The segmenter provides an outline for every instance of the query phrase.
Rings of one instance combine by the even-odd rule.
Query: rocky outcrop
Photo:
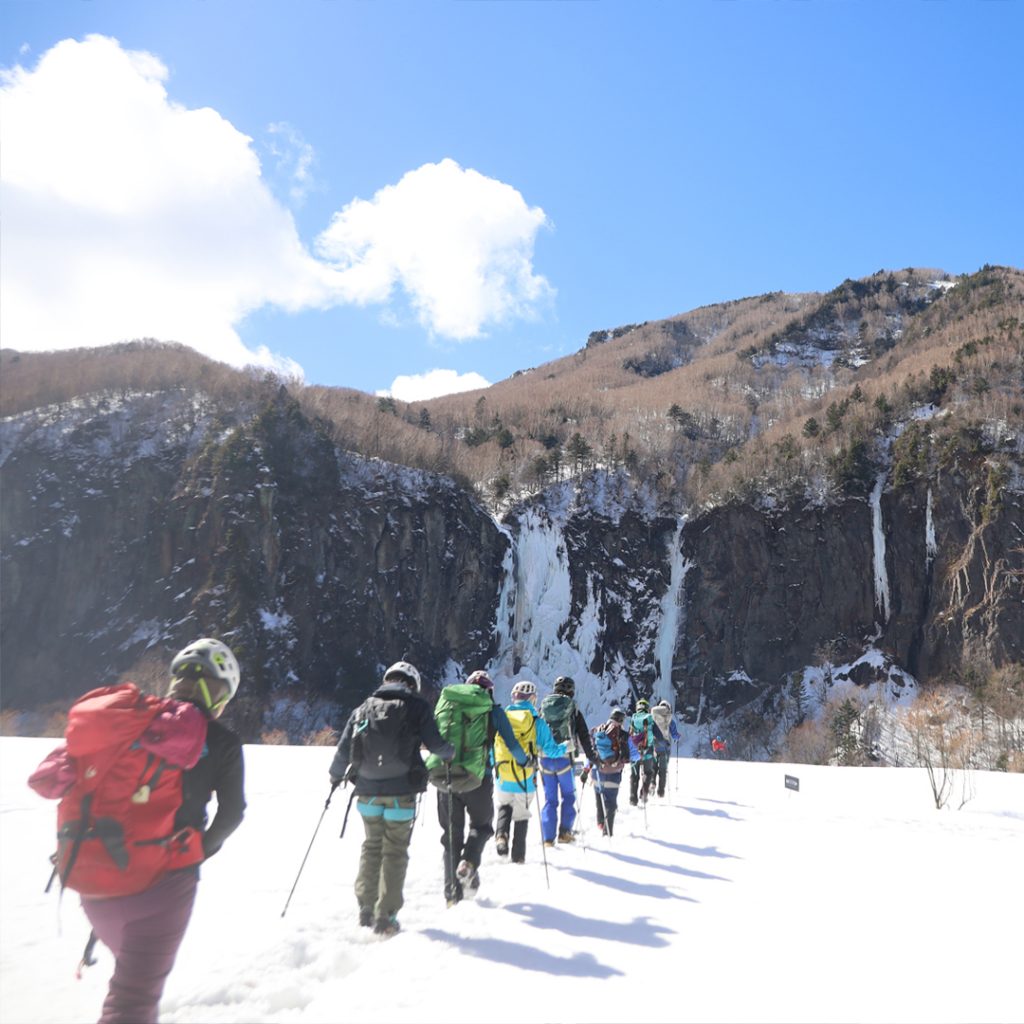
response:
[[[0,423],[2,554],[0,663],[5,711],[55,706],[88,689],[127,676],[156,689],[175,650],[197,635],[220,635],[238,651],[246,683],[228,712],[247,740],[279,727],[297,741],[323,725],[338,726],[393,659],[411,658],[435,687],[478,667],[489,667],[504,697],[514,678],[574,675],[591,725],[613,705],[643,693],[670,699],[686,723],[709,723],[781,690],[791,675],[826,658],[853,661],[870,645],[924,683],[959,678],[971,664],[1020,662],[1024,622],[1021,491],[981,456],[893,487],[883,474],[868,497],[760,508],[734,502],[689,516],[666,511],[647,488],[620,472],[562,484],[512,508],[499,524],[454,480],[348,454],[282,390],[227,410],[185,391],[127,395],[25,413]],[[854,681],[870,685],[873,668],[862,661]]]
[[[265,407],[218,417],[183,395],[131,400],[115,408],[104,402],[48,418],[24,417],[4,425],[2,656],[5,708],[27,708],[61,700],[126,674],[158,686],[170,654],[195,635],[221,635],[235,648],[246,670],[245,684],[230,713],[247,738],[280,724],[295,735],[336,721],[378,678],[382,664],[403,657],[415,659],[429,679],[439,679],[448,663],[481,664],[490,658],[498,577],[507,542],[488,515],[449,480],[347,455],[283,393]]]

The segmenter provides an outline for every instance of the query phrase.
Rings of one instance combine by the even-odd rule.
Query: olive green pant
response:
[[[369,910],[375,919],[394,919],[403,905],[403,889],[409,860],[408,849],[415,821],[416,799],[414,794],[398,796],[359,798],[356,805],[363,819],[365,834],[355,886],[355,894],[361,911]]]

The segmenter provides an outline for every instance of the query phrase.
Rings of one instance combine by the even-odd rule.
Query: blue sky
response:
[[[753,2],[301,2],[2,0],[0,11],[3,119],[3,345],[20,349],[65,347],[147,336],[183,341],[226,361],[302,367],[306,381],[418,397],[482,378],[490,382],[580,348],[591,331],[676,314],[697,306],[773,290],[828,290],[845,278],[914,265],[964,273],[988,263],[1020,265],[1024,227],[1021,196],[1024,8],[1015,2]]]

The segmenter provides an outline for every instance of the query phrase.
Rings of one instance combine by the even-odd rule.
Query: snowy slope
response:
[[[163,1003],[162,1021],[182,1022],[485,1021],[491,1023],[531,1021],[1019,1021],[1024,1003],[1019,976],[1019,923],[1024,917],[1024,776],[973,773],[974,797],[960,810],[935,811],[924,773],[916,769],[845,769],[684,759],[670,768],[671,791],[646,810],[624,808],[619,833],[610,842],[595,834],[592,795],[585,792],[583,843],[550,851],[548,888],[535,821],[524,866],[499,863],[491,845],[485,855],[479,901],[445,909],[441,891],[441,853],[433,790],[426,795],[415,830],[401,935],[383,942],[356,926],[352,888],[362,828],[354,809],[343,841],[338,838],[348,792],[335,794],[285,919],[280,914],[327,797],[328,748],[247,747],[249,813],[240,830],[205,869],[196,911]],[[94,1020],[112,963],[106,950],[80,983],[72,975],[88,930],[74,895],[44,897],[55,808],[30,792],[23,781],[53,740],[0,740],[0,898],[0,1019],[8,1024]],[[800,792],[785,789],[786,772],[800,776]]]

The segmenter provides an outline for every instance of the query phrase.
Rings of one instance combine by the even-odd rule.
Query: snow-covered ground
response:
[[[614,839],[596,834],[592,793],[585,791],[581,843],[548,851],[548,886],[534,820],[525,866],[500,863],[490,845],[485,855],[479,900],[446,910],[441,889],[441,856],[434,790],[426,794],[415,830],[401,934],[384,942],[357,926],[352,888],[363,827],[353,809],[344,840],[338,838],[348,791],[334,795],[286,917],[280,914],[326,800],[330,748],[246,747],[249,811],[241,828],[204,870],[196,910],[162,1005],[163,1022],[469,1022],[620,1021],[1020,1021],[1024,1015],[1024,984],[1020,979],[1020,928],[1024,915],[1024,776],[973,772],[974,797],[961,809],[936,811],[922,769],[833,768],[683,759],[670,768],[670,793],[643,810],[624,807]],[[55,741],[5,738],[0,743],[0,1017],[5,1024],[96,1020],[112,965],[107,953],[76,983],[73,972],[89,929],[73,894],[44,896],[56,808],[27,789],[24,779]],[[799,793],[784,787],[786,773],[800,777]]]

